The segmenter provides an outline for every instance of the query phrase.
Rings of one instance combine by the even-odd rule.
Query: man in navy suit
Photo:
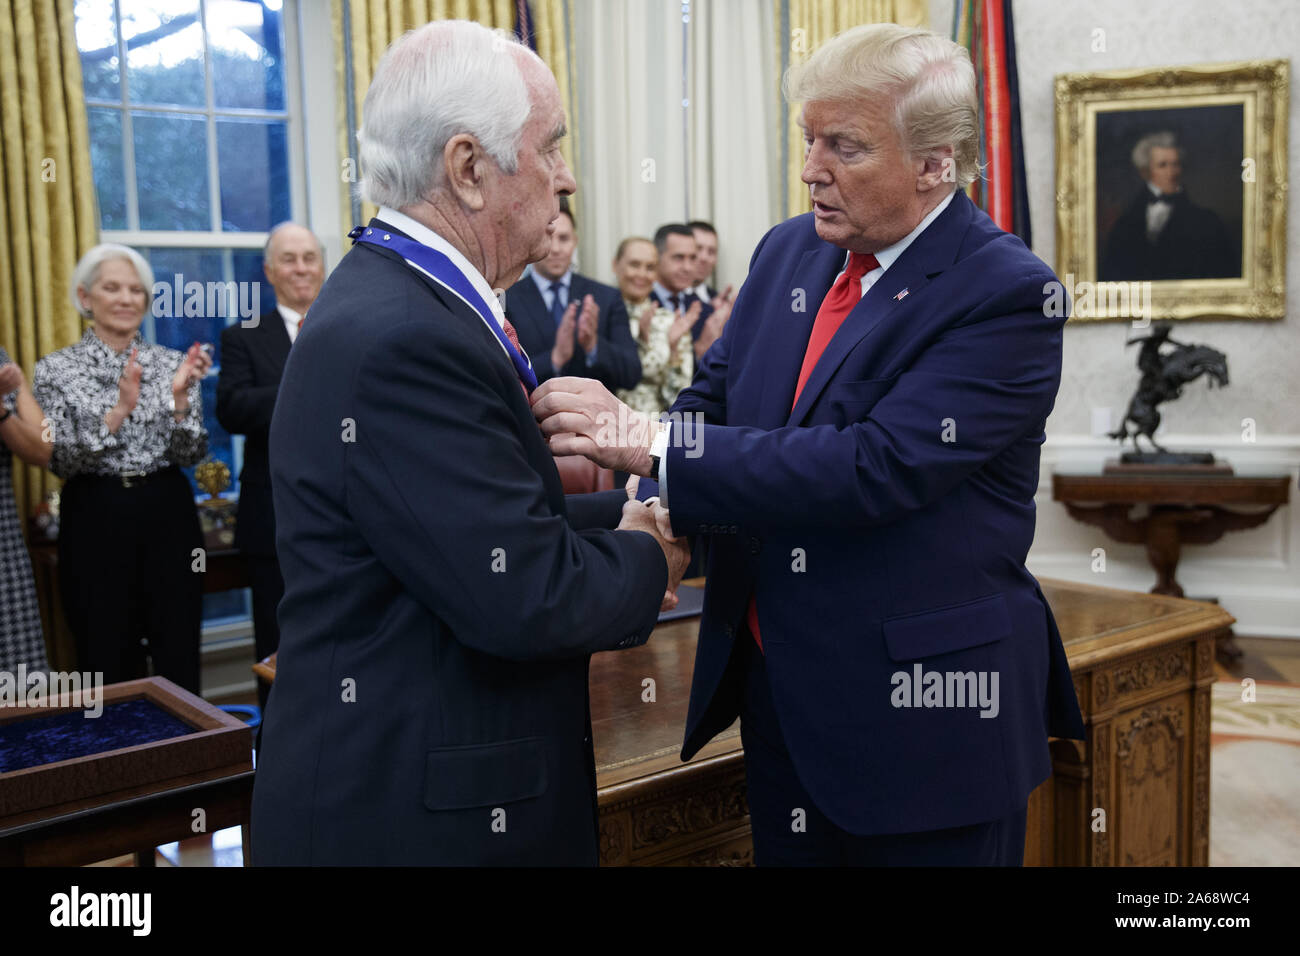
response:
[[[381,60],[366,98],[360,143],[365,195],[381,208],[328,279],[289,357],[272,422],[270,444],[278,546],[287,591],[280,608],[281,644],[253,797],[253,860],[260,864],[595,865],[597,858],[595,775],[588,703],[589,654],[645,643],[686,564],[685,547],[665,540],[656,529],[654,509],[614,492],[566,501],[552,456],[528,406],[535,377],[493,290],[517,280],[528,262],[545,257],[560,198],[576,188],[557,145],[565,133],[564,111],[552,73],[534,53],[475,23],[433,22],[400,38]]]
[[[539,382],[560,375],[590,377],[612,390],[632,388],[641,380],[641,366],[636,344],[631,336],[627,312],[619,290],[576,273],[570,268],[577,241],[574,221],[566,200],[561,202],[561,212],[552,231],[550,253],[532,266],[524,277],[505,292],[505,313],[515,326],[521,344],[532,358]]]
[[[577,452],[658,480],[673,532],[711,536],[708,578],[683,754],[687,759],[740,715],[756,859],[761,864],[1020,864],[1028,795],[1051,771],[1047,736],[1083,737],[1083,726],[1062,644],[1046,601],[1024,562],[1033,537],[1040,446],[1059,383],[1063,320],[1043,307],[1056,278],[1016,237],[1001,232],[960,190],[978,174],[976,94],[970,60],[962,47],[924,31],[885,24],[855,28],[832,40],[787,79],[792,98],[801,102],[813,212],[775,226],[758,245],[726,330],[651,441],[615,443],[581,424],[620,411],[593,383],[557,378],[534,395],[534,409],[557,454]]]
[[[221,366],[217,389],[217,419],[229,433],[245,435],[243,468],[240,473],[239,513],[234,542],[247,566],[252,594],[254,632],[257,660],[262,660],[278,649],[277,607],[285,589],[275,549],[275,525],[268,453],[269,432],[279,386],[292,343],[325,278],[323,252],[318,238],[303,226],[286,221],[270,231],[264,253],[264,271],[276,297],[276,307],[248,327],[238,322],[223,330],[221,338]],[[264,685],[258,684],[262,707],[266,704]]]
[[[708,300],[699,297],[695,289],[697,278],[697,245],[694,231],[689,226],[679,223],[667,223],[658,228],[653,236],[658,254],[657,276],[650,295],[656,303],[681,315],[686,315],[698,304],[698,315],[691,327],[697,363],[721,334],[731,310],[730,289],[720,298]]]

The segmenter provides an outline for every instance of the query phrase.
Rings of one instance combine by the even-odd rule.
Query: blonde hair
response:
[[[980,176],[978,108],[974,71],[967,51],[958,44],[929,31],[886,23],[858,26],[838,34],[817,50],[806,62],[791,66],[784,77],[783,92],[789,102],[850,101],[885,95],[893,98],[895,124],[902,146],[912,157],[929,157],[944,147],[952,147],[957,188],[964,188]]]

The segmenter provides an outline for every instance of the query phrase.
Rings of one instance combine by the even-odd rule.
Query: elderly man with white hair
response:
[[[761,865],[1008,865],[1022,862],[1028,794],[1051,773],[1048,734],[1082,738],[1083,727],[1061,641],[1048,606],[1024,561],[1033,536],[1040,447],[1060,378],[1063,319],[1043,309],[1055,276],[1016,237],[1003,233],[961,192],[977,175],[977,104],[972,66],[964,49],[930,32],[886,24],[857,27],[833,39],[787,76],[787,95],[801,104],[812,212],[775,226],[759,244],[725,330],[653,439],[612,443],[587,423],[629,411],[592,382],[552,379],[534,395],[534,410],[557,453],[581,452],[608,466],[656,478],[675,533],[711,536],[705,602],[682,756],[688,759],[740,716],[756,861]]]
[[[1243,275],[1239,245],[1235,247],[1222,220],[1214,211],[1191,202],[1183,183],[1185,151],[1171,130],[1160,130],[1140,137],[1131,152],[1132,166],[1144,183],[1105,236],[1098,275],[1100,281],[1171,280],[1234,277]]]
[[[216,416],[228,433],[245,435],[239,495],[239,512],[234,541],[247,570],[251,592],[256,656],[261,661],[278,649],[277,609],[285,588],[275,549],[275,526],[268,451],[270,426],[280,383],[291,347],[325,278],[324,254],[319,240],[308,228],[293,222],[283,222],[271,229],[265,246],[263,270],[275,294],[276,306],[253,323],[234,322],[222,331]],[[258,684],[262,706],[266,704],[264,685]]]
[[[270,448],[278,550],[285,581],[277,677],[269,698],[253,806],[253,861],[260,864],[596,864],[597,856],[595,782],[587,683],[589,654],[645,643],[689,559],[685,546],[661,537],[653,508],[614,492],[566,500],[553,459],[530,411],[528,394],[537,381],[495,294],[547,253],[560,198],[576,188],[558,147],[567,127],[556,83],[541,60],[520,44],[472,23],[434,22],[399,39],[382,58],[366,97],[360,141],[365,195],[381,207],[321,290],[288,361],[271,425]]]

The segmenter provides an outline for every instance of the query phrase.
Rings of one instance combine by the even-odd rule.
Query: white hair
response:
[[[946,38],[926,30],[885,23],[858,26],[840,33],[818,49],[806,62],[791,66],[784,77],[783,92],[790,102],[855,101],[882,96],[893,97],[895,126],[904,149],[913,157],[929,157],[944,147],[952,147],[957,188],[964,188],[980,176],[978,106],[974,71],[966,49]]]
[[[70,282],[69,293],[72,305],[83,318],[90,318],[89,312],[82,306],[78,293],[79,288],[88,292],[97,280],[102,266],[105,262],[117,260],[127,261],[133,266],[145,290],[146,298],[145,306],[146,312],[153,301],[154,274],[147,260],[137,251],[127,246],[113,243],[103,243],[95,246],[82,256],[74,268]]]
[[[1165,130],[1148,134],[1139,139],[1132,152],[1131,159],[1135,167],[1144,176],[1149,172],[1151,152],[1152,148],[1177,149],[1181,161],[1184,152],[1173,132]]]
[[[472,21],[434,21],[397,39],[377,66],[364,102],[359,137],[363,197],[376,204],[399,208],[421,201],[444,180],[443,151],[452,136],[472,134],[507,175],[515,173],[523,129],[532,109],[528,89],[519,63],[520,52],[537,57],[506,32],[492,30]]]

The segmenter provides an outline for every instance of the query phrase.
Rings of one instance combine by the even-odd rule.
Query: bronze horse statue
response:
[[[1217,383],[1221,388],[1229,384],[1226,355],[1208,346],[1180,343],[1170,337],[1170,325],[1166,322],[1156,323],[1149,335],[1129,339],[1126,345],[1142,342],[1137,365],[1143,375],[1119,428],[1108,436],[1123,442],[1131,436],[1135,451],[1141,452],[1137,437],[1142,434],[1157,452],[1167,453],[1152,437],[1162,420],[1157,406],[1180,397],[1183,386],[1205,375],[1211,388]],[[1172,351],[1161,353],[1160,348],[1166,344],[1174,346]],[[1135,426],[1130,433],[1129,423]]]

